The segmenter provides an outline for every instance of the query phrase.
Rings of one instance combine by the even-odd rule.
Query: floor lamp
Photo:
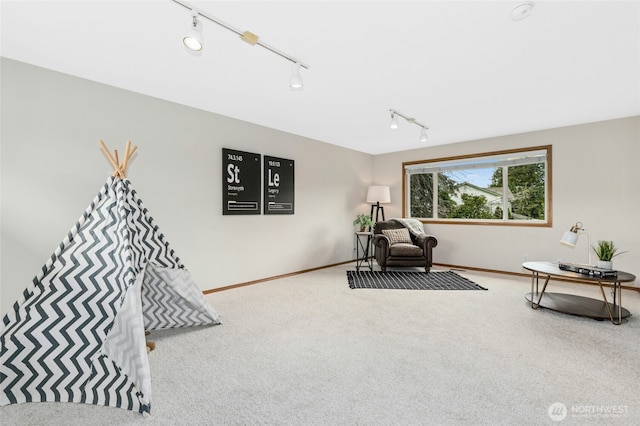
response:
[[[370,215],[372,220],[374,220],[374,208],[375,210],[375,222],[377,222],[379,218],[379,214],[382,213],[382,220],[385,221],[384,208],[379,204],[384,203],[390,203],[390,188],[387,186],[379,186],[369,186],[366,201],[370,203],[376,203],[371,205],[371,211]]]

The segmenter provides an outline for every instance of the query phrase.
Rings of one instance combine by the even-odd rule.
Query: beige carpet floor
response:
[[[151,416],[145,417],[121,409],[65,403],[17,404],[0,408],[0,425],[443,425],[640,424],[640,292],[624,291],[622,305],[634,314],[622,325],[565,315],[546,310],[532,310],[523,297],[530,287],[529,278],[473,272],[458,272],[490,290],[486,291],[442,291],[349,289],[345,271],[355,267],[349,264],[207,295],[207,299],[222,316],[222,326],[152,333],[158,348],[150,354],[153,392]],[[598,287],[552,282],[548,290],[600,297]]]

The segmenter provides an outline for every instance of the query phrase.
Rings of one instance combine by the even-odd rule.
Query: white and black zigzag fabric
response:
[[[129,181],[111,177],[29,286],[0,323],[0,405],[25,402],[76,402],[118,407],[143,413],[151,411],[151,384],[144,329],[149,330],[220,323],[218,315],[208,303],[138,198]]]

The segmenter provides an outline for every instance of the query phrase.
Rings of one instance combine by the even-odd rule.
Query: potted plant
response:
[[[593,245],[592,248],[599,260],[597,266],[600,268],[612,270],[612,259],[615,257],[625,252],[618,252],[618,248],[614,245],[613,241],[599,240],[596,245]]]
[[[365,231],[367,227],[373,227],[375,223],[369,215],[362,213],[361,213],[357,215],[355,220],[353,221],[353,225],[358,225],[360,229],[361,233]]]

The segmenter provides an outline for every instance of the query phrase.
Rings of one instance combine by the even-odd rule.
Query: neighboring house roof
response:
[[[502,188],[483,188],[473,184],[466,182],[464,182],[459,185],[459,190],[462,188],[468,188],[468,191],[461,191],[459,192],[470,193],[477,192],[473,195],[487,195],[491,197],[502,196]]]
[[[463,182],[458,187],[457,193],[453,198],[456,203],[461,204],[462,202],[460,194],[468,194],[476,196],[483,196],[487,199],[487,203],[493,212],[497,207],[501,207],[503,202],[503,187],[495,187],[483,188],[468,182]],[[514,198],[512,192],[507,188],[507,201],[509,202]]]

